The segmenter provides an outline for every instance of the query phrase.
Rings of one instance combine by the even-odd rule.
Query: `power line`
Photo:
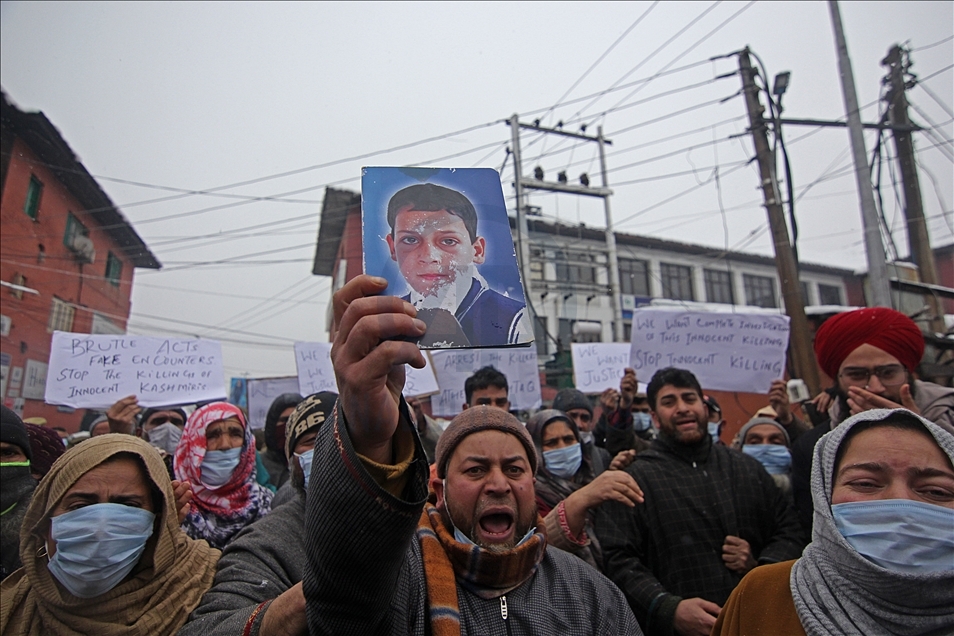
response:
[[[910,52],[915,52],[927,50],[935,47],[950,41],[954,38],[954,34],[941,40],[925,46],[910,49]]]
[[[567,90],[556,102],[553,106],[549,107],[544,114],[545,116],[563,104],[563,100],[593,71],[638,24],[659,4],[659,0],[657,0],[630,25],[604,52]]]

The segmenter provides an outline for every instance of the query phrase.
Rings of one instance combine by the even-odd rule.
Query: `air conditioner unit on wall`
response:
[[[79,261],[90,264],[95,262],[95,249],[92,240],[86,236],[77,234],[73,239],[70,247]]]

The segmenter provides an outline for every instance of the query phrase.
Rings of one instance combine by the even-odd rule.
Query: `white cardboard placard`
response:
[[[669,367],[685,368],[694,373],[704,389],[760,393],[767,394],[772,381],[784,375],[790,329],[788,317],[783,315],[747,313],[718,313],[636,309],[633,314],[630,362],[640,380],[648,381],[658,369]]]
[[[296,365],[298,373],[299,392],[305,397],[318,392],[327,391],[338,392],[336,380],[330,356],[332,344],[328,343],[298,342],[294,344]]]
[[[264,428],[268,410],[275,398],[285,393],[299,393],[299,380],[297,376],[251,379],[247,380],[247,392],[249,421],[253,429]]]
[[[526,348],[450,350],[430,351],[435,373],[441,390],[439,394],[431,398],[432,411],[435,416],[452,417],[462,411],[462,406],[465,401],[464,382],[477,370],[488,365],[493,366],[506,375],[508,380],[511,408],[519,410],[539,408],[542,404],[536,348]]]
[[[140,406],[149,407],[194,403],[227,398],[220,343],[214,340],[169,338],[127,335],[93,335],[57,331],[53,333],[49,366],[46,381],[45,402],[76,408],[107,408],[123,397],[136,394]]]
[[[406,376],[404,388],[402,393],[406,398],[417,397],[424,397],[436,394],[440,392],[440,388],[433,369],[433,364],[427,351],[421,351],[427,365],[422,369],[416,369],[406,364]]]

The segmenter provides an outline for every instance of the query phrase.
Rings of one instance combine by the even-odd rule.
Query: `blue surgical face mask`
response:
[[[775,444],[748,444],[742,447],[742,451],[758,460],[771,475],[789,474],[791,465],[791,455],[790,451],[786,446]]]
[[[637,412],[632,412],[634,430],[641,432],[651,429],[652,421],[650,414],[646,412]]]
[[[722,422],[718,421],[719,422],[709,422],[707,426],[709,435],[714,443],[719,442],[720,440],[720,435],[719,435]]]
[[[210,488],[216,488],[220,487],[228,482],[233,472],[238,465],[243,447],[237,447],[232,449],[211,451],[206,452],[201,465],[201,483]]]
[[[575,475],[581,465],[582,457],[581,445],[578,443],[561,448],[543,451],[544,464],[549,472],[558,477],[565,479],[570,479]]]
[[[313,459],[313,450],[310,449],[301,454],[295,453],[294,454],[298,459],[301,468],[303,473],[304,481],[304,489],[307,491]]]
[[[57,550],[48,565],[49,572],[73,595],[82,598],[92,598],[108,592],[121,582],[137,564],[153,531],[155,514],[144,509],[111,503],[89,505],[51,518],[51,535]]]
[[[880,567],[896,572],[922,574],[953,570],[954,560],[954,510],[940,506],[904,499],[852,502],[832,505],[831,509],[836,526],[849,544],[860,554]]]

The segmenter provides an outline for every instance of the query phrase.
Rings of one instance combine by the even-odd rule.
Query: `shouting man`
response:
[[[639,627],[619,591],[606,578],[574,556],[547,546],[535,505],[534,476],[538,463],[535,448],[523,426],[511,415],[493,407],[475,406],[458,415],[440,438],[436,454],[437,474],[432,484],[437,504],[426,506],[428,465],[402,396],[404,363],[423,368],[424,360],[416,345],[406,340],[422,336],[426,328],[413,306],[399,298],[377,296],[388,284],[382,279],[359,275],[335,294],[334,307],[338,330],[331,354],[341,395],[335,412],[318,434],[307,504],[304,591],[310,633],[391,634],[511,633],[639,634]]]

